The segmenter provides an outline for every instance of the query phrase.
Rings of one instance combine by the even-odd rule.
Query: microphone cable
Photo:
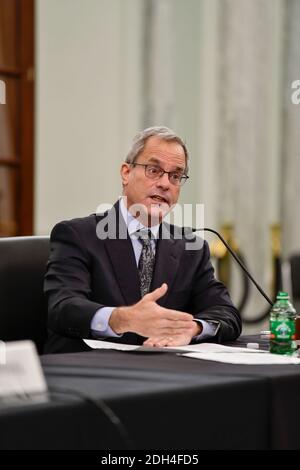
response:
[[[46,393],[51,396],[51,394],[60,394],[68,396],[72,396],[80,399],[94,408],[101,416],[105,416],[110,423],[117,432],[126,450],[134,450],[135,448],[133,441],[130,436],[125,426],[117,415],[106,402],[102,399],[94,399],[83,393],[76,390],[70,389],[63,387],[50,387]]]

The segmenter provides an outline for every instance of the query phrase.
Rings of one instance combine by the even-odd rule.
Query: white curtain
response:
[[[297,185],[300,173],[299,142],[300,107],[291,104],[291,82],[300,78],[300,2],[296,0],[213,0],[189,1],[184,10],[182,2],[175,0],[146,0],[144,76],[144,124],[164,123],[180,131],[184,129],[192,152],[190,188],[186,202],[205,203],[205,221],[217,229],[228,223],[234,227],[234,233],[251,272],[270,297],[272,293],[272,269],[271,224],[283,224],[283,246],[285,251],[300,249],[298,208],[300,196]],[[254,317],[268,309],[268,303],[252,286],[251,298],[244,315]],[[231,288],[234,299],[238,300],[241,294],[240,271],[234,267]],[[181,69],[186,73],[185,82],[177,80]],[[184,43],[188,31],[192,40]],[[255,324],[252,331],[260,329]],[[189,23],[183,27],[184,20]]]
[[[286,3],[286,37],[285,50],[286,48],[285,60],[283,64],[284,76],[283,86],[284,98],[283,109],[284,123],[283,127],[284,131],[282,159],[282,201],[281,205],[282,209],[283,239],[283,253],[286,258],[292,253],[296,252],[300,253],[300,144],[300,105],[292,104],[291,97],[293,91],[291,87],[292,82],[300,79],[300,2],[297,0],[288,0]]]
[[[220,18],[222,55],[220,61],[219,78],[219,100],[220,106],[219,129],[220,133],[218,157],[219,161],[219,195],[218,220],[222,223],[231,223],[234,227],[237,240],[247,260],[248,265],[255,278],[269,294],[271,285],[271,268],[270,225],[278,221],[278,211],[272,197],[274,193],[273,185],[277,186],[277,179],[280,154],[280,147],[273,142],[279,143],[280,95],[276,73],[281,60],[280,49],[276,47],[281,30],[279,2],[264,0],[226,0],[221,3]],[[269,306],[259,293],[252,287],[253,294],[247,308],[247,316],[255,316]]]

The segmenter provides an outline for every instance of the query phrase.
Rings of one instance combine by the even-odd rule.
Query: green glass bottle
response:
[[[289,355],[293,354],[296,349],[295,335],[296,321],[296,313],[295,309],[290,301],[289,296],[286,292],[279,292],[276,297],[276,301],[270,311],[270,353]]]

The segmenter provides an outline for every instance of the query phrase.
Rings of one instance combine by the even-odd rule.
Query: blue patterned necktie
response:
[[[142,249],[138,265],[138,269],[140,281],[140,286],[141,298],[150,291],[150,287],[152,279],[153,272],[155,259],[155,255],[152,248],[151,241],[151,230],[144,231],[138,231],[138,237],[142,245]]]

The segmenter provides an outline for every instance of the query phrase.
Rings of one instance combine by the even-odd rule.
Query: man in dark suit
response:
[[[196,237],[193,246],[189,237],[176,227],[167,224],[162,220],[178,200],[181,185],[188,179],[188,153],[184,142],[169,129],[164,127],[152,127],[143,131],[135,137],[132,147],[121,169],[123,196],[107,213],[59,223],[54,228],[51,235],[51,250],[45,278],[45,292],[48,302],[48,321],[49,335],[45,352],[60,352],[77,351],[87,349],[82,338],[97,338],[111,341],[152,346],[178,346],[200,341],[221,342],[236,339],[241,331],[241,319],[224,285],[215,279],[207,243]]]

